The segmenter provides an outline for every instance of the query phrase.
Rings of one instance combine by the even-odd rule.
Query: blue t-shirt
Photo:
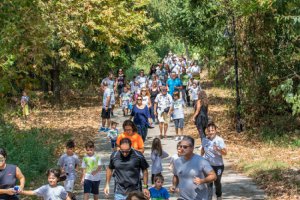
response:
[[[137,125],[149,125],[148,120],[149,117],[150,119],[150,115],[148,107],[146,106],[142,109],[137,108],[137,106],[134,106],[131,113],[131,116],[135,117],[134,118],[133,122]]]
[[[153,187],[149,189],[150,193],[150,196],[152,200],[162,200],[169,199],[170,197],[169,192],[163,187],[158,190],[155,188]]]
[[[178,78],[174,79],[170,78],[171,79],[168,79],[167,83],[169,90],[169,94],[172,95],[173,95],[174,91],[178,91],[180,90],[174,88],[177,87],[182,86],[182,83],[180,79]]]

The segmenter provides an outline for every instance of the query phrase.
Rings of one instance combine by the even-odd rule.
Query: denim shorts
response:
[[[114,198],[114,200],[126,200],[127,196],[128,195],[118,194],[120,193],[115,193]]]
[[[184,126],[184,119],[182,118],[180,119],[174,119],[175,128],[183,128]]]
[[[116,146],[116,140],[111,140],[111,148],[115,148]]]

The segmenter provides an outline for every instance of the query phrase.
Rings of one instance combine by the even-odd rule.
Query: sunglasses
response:
[[[131,150],[120,150],[120,151],[122,154],[127,153],[131,152],[129,151]]]
[[[139,100],[143,100],[140,98],[136,99]]]
[[[187,149],[187,148],[191,146],[187,145],[180,145],[179,148]]]

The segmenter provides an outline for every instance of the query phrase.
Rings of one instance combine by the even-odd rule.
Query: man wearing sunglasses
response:
[[[184,136],[179,146],[182,150],[181,157],[174,161],[173,172],[174,176],[173,177],[172,186],[170,189],[171,193],[179,190],[180,197],[179,200],[209,200],[209,195],[208,184],[216,180],[216,175],[213,169],[207,161],[202,157],[193,153],[194,147],[194,139],[189,136]]]
[[[114,174],[115,184],[114,196],[114,200],[125,200],[130,192],[135,191],[143,191],[144,195],[149,198],[150,196],[147,183],[148,183],[148,169],[149,165],[146,160],[142,153],[131,148],[131,140],[127,138],[120,139],[120,149],[112,154],[110,159],[110,163],[106,171],[106,184],[104,192],[107,196],[109,193],[109,184],[113,173]],[[143,173],[143,179],[141,179],[140,174],[141,170]]]

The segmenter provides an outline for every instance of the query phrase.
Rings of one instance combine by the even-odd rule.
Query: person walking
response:
[[[216,175],[213,169],[210,165],[208,161],[207,161],[202,157],[200,155],[194,154],[194,139],[189,136],[184,136],[179,147],[183,149],[180,157],[174,161],[173,172],[174,176],[173,177],[172,185],[170,189],[171,193],[179,190],[179,196],[180,194],[179,200],[208,200],[209,196],[208,184],[216,180]]]
[[[197,103],[196,101],[195,111],[192,119],[196,126],[201,140],[206,137],[205,130],[207,126],[208,122],[208,99],[206,94],[204,90],[201,90],[199,93]]]
[[[169,118],[168,113],[170,109],[171,103],[172,105],[173,100],[171,95],[167,93],[167,90],[165,86],[162,86],[161,89],[161,93],[157,95],[154,102],[155,102],[154,107],[154,112],[155,116],[157,116],[159,123],[160,134],[160,138],[162,138],[162,134],[164,134],[164,138],[166,138],[166,133],[168,128]]]
[[[17,200],[19,199],[17,195],[19,193],[23,191],[25,183],[25,178],[19,167],[15,165],[9,164],[6,163],[7,157],[6,149],[0,148],[0,199],[3,200]],[[18,180],[20,185],[19,186],[16,191],[14,188],[17,184],[17,180]]]
[[[134,119],[133,123],[137,126],[138,132],[138,134],[140,134],[144,142],[146,141],[148,131],[148,127],[150,127],[150,122],[151,120],[148,106],[144,104],[143,103],[143,99],[142,95],[138,95],[136,105],[134,105],[131,114],[130,119],[131,121],[133,117]],[[149,100],[150,102],[150,99]]]
[[[224,169],[223,155],[227,155],[227,150],[224,141],[221,137],[217,135],[217,127],[214,122],[210,122],[207,127],[207,137],[203,139],[202,143],[201,154],[210,164],[214,170],[217,176],[217,178],[214,182],[209,184],[210,190],[210,198],[208,199],[212,199],[213,193],[213,185],[215,186],[216,190],[216,192],[217,200],[221,200],[222,198],[222,190],[221,179]]]
[[[139,151],[142,153],[144,153],[144,143],[142,138],[137,132],[138,130],[135,124],[130,120],[125,120],[123,123],[123,128],[124,132],[120,134],[119,135],[116,142],[117,145],[120,149],[120,142],[123,138],[127,138],[131,140],[131,147],[138,151]]]
[[[176,72],[171,72],[171,78],[168,79],[167,84],[168,93],[172,96],[174,92],[175,91],[176,91],[180,92],[182,88],[182,83],[181,81],[177,76]]]
[[[109,185],[112,175],[113,175],[115,183],[114,196],[114,200],[125,200],[130,192],[137,191],[143,191],[144,195],[149,198],[150,194],[148,188],[148,171],[149,165],[146,160],[142,153],[130,147],[132,144],[130,138],[123,138],[120,142],[120,149],[112,154],[110,158],[110,162],[108,167],[106,171],[106,182],[104,192],[107,195],[109,195]],[[141,170],[143,175],[141,180]]]

